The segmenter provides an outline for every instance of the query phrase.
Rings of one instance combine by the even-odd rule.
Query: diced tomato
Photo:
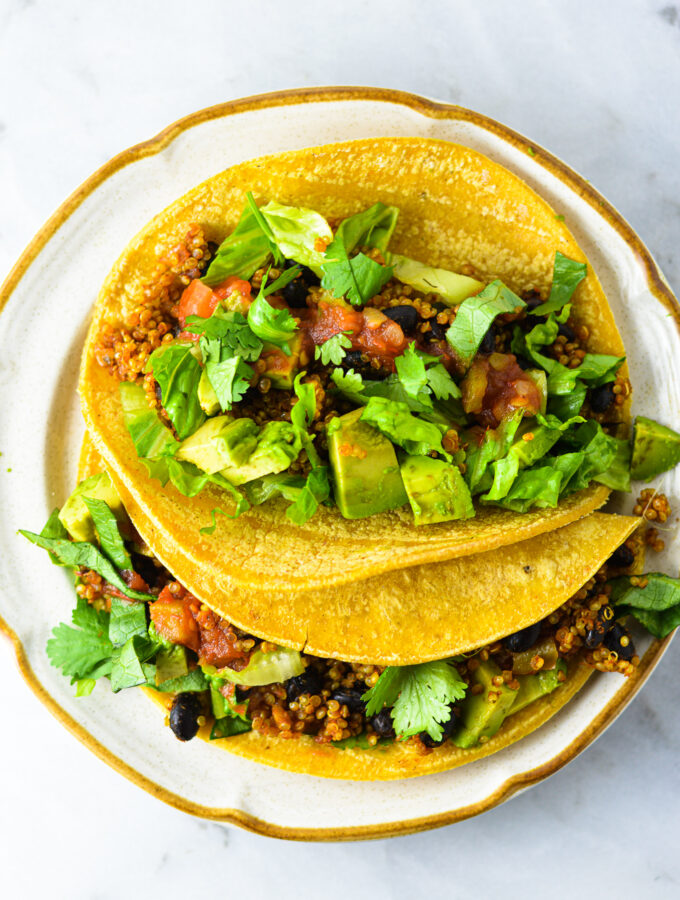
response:
[[[160,635],[167,640],[187,647],[198,652],[200,645],[199,630],[191,610],[192,595],[184,593],[184,598],[181,593],[176,596],[170,591],[169,586],[165,586],[158,599],[149,605],[151,619]]]
[[[142,592],[148,592],[149,587],[145,580],[137,573],[131,570],[121,570],[121,575],[126,583],[131,589]]]
[[[524,408],[527,415],[534,415],[540,410],[541,398],[537,385],[519,366],[514,355],[510,354],[493,353],[487,358],[479,358],[474,361],[461,385],[463,406],[466,412],[476,415],[478,422],[485,426],[494,428],[520,408]]]
[[[225,299],[236,293],[240,294],[241,298],[250,302],[251,298],[251,286],[249,282],[234,276],[230,276],[218,286],[214,288],[213,292],[220,300]]]
[[[237,635],[229,623],[219,617],[208,608],[202,608],[195,614],[195,621],[200,632],[199,659],[202,664],[213,665],[219,668],[228,665],[236,669],[244,668],[250,654],[236,646],[238,639]],[[238,660],[242,665],[234,665]]]
[[[351,340],[353,349],[358,350],[379,361],[388,368],[394,370],[394,358],[405,350],[408,343],[400,326],[378,310],[370,307],[360,311],[341,303],[333,304],[321,301],[312,319],[305,327],[308,334],[314,344],[319,345],[340,332],[346,333]]]
[[[361,312],[341,303],[333,304],[321,300],[311,323],[307,327],[308,332],[314,344],[318,345],[322,344],[331,337],[341,332],[349,332],[353,335],[360,332],[363,326],[364,318]]]
[[[199,316],[203,318],[207,318],[212,315],[220,299],[211,288],[202,283],[199,279],[194,279],[184,291],[179,301],[178,312],[180,323],[184,327],[189,316]]]

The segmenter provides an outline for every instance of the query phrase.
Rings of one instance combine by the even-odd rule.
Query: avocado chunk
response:
[[[208,377],[206,369],[204,368],[200,377],[197,391],[199,404],[203,411],[209,416],[214,416],[220,411],[221,407],[217,396]]]
[[[107,472],[101,472],[80,482],[63,505],[59,514],[59,519],[74,541],[93,542],[96,535],[94,523],[83,497],[105,501],[115,516],[119,524],[126,527],[128,523],[128,517],[121,500]]]
[[[633,448],[631,466],[631,477],[635,480],[649,481],[656,476],[672,468],[680,462],[680,433],[643,416],[638,416],[635,421]]]
[[[461,716],[461,727],[454,733],[452,740],[456,746],[467,749],[485,742],[496,734],[512,707],[519,691],[502,682],[499,687],[492,682],[495,677],[501,678],[501,670],[490,660],[482,661],[472,675],[471,685],[480,684],[483,690],[477,694],[468,693],[464,701],[460,704]]]
[[[389,263],[393,266],[395,278],[425,293],[436,293],[447,306],[454,306],[471,296],[479,293],[484,286],[482,282],[467,276],[427,265],[407,257],[391,253]]]
[[[261,429],[256,446],[246,460],[238,465],[227,466],[220,473],[234,485],[240,485],[260,477],[285,471],[297,458],[301,449],[301,442],[298,432],[292,424],[284,421],[270,421]]]
[[[414,514],[415,525],[419,525],[472,517],[475,513],[469,490],[458,467],[444,461],[426,456],[407,456],[401,465],[401,473],[405,489]]]
[[[364,406],[332,421],[332,427],[328,432],[328,449],[333,474],[335,499],[342,516],[349,519],[357,519],[402,506],[408,500],[393,445],[376,428],[360,420]]]
[[[299,331],[288,341],[289,355],[281,348],[265,342],[260,359],[264,361],[266,366],[261,377],[269,378],[273,387],[277,389],[289,390],[293,388],[294,379],[300,369],[300,358],[303,340],[302,335]]]
[[[210,418],[193,434],[183,441],[176,453],[177,458],[189,461],[210,475],[228,466],[238,466],[244,463],[257,446],[259,429],[253,420],[246,418],[235,419],[229,414]]]
[[[560,659],[554,668],[548,671],[540,670],[537,674],[517,676],[520,686],[508,715],[514,714],[536,700],[552,692],[560,685],[559,675],[560,671],[566,675],[567,669],[566,661]]]

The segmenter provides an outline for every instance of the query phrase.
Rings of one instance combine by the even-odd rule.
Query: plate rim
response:
[[[512,129],[487,116],[464,107],[434,100],[413,93],[385,88],[343,86],[291,89],[254,95],[213,105],[178,119],[151,138],[122,151],[100,167],[68,196],[30,241],[0,287],[0,313],[31,264],[64,222],[102,183],[125,166],[160,152],[187,129],[211,120],[250,111],[304,103],[362,101],[401,105],[429,118],[465,121],[488,131],[526,153],[590,205],[611,226],[636,255],[643,268],[650,291],[667,308],[680,328],[680,306],[649,251],[627,221],[590,183],[554,155]],[[204,819],[235,825],[260,835],[300,841],[331,841],[382,838],[427,830],[458,822],[496,807],[518,792],[556,773],[598,737],[638,692],[668,647],[673,635],[652,643],[634,674],[570,744],[542,765],[510,777],[484,799],[470,805],[434,815],[372,825],[348,827],[314,828],[280,826],[236,809],[203,806],[174,793],[145,776],[108,749],[65,711],[36,677],[19,636],[0,615],[0,631],[12,641],[19,670],[32,691],[57,720],[98,757],[141,789],[179,810]]]

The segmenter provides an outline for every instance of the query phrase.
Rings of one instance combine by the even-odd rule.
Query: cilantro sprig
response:
[[[435,741],[441,740],[443,732],[443,725],[450,720],[451,704],[463,699],[466,692],[466,685],[454,665],[445,659],[421,664],[398,667],[387,666],[375,685],[364,694],[362,699],[366,702],[366,716],[373,716],[385,707],[390,707],[396,733],[401,739],[425,732]]]
[[[315,360],[321,360],[323,365],[328,365],[332,364],[336,366],[340,365],[346,354],[346,350],[352,347],[352,343],[348,335],[352,335],[352,331],[344,331],[333,335],[320,345],[315,346]]]

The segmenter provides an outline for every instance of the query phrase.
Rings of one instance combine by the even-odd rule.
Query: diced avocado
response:
[[[548,671],[541,670],[537,674],[518,676],[520,686],[508,715],[514,714],[536,700],[552,692],[560,685],[559,673],[567,673],[567,666],[564,660],[560,659],[554,668]]]
[[[631,477],[635,480],[649,481],[656,476],[672,468],[680,462],[680,437],[679,433],[648,418],[639,415],[635,420],[633,448],[631,467]]]
[[[203,368],[198,386],[198,396],[199,404],[207,416],[215,416],[220,410],[220,404],[217,396],[207,375],[207,371]]]
[[[374,427],[360,420],[363,407],[334,420],[328,435],[328,449],[333,473],[335,500],[342,515],[349,519],[361,518],[401,506],[408,501],[393,444]]]
[[[166,681],[184,676],[188,673],[186,650],[183,646],[177,644],[167,648],[161,648],[158,652],[156,658],[156,673],[155,680],[157,686]]]
[[[258,426],[249,418],[234,418],[228,414],[210,418],[192,435],[183,441],[176,454],[177,458],[189,461],[208,474],[212,474],[227,467],[243,465],[257,446],[259,431]]]
[[[287,469],[300,453],[301,445],[299,434],[292,424],[284,421],[270,421],[262,428],[255,448],[247,459],[238,465],[225,467],[220,473],[234,485],[240,485],[266,475],[279,473]]]
[[[469,490],[458,467],[444,461],[426,456],[407,456],[401,465],[401,473],[405,489],[414,514],[415,525],[419,525],[472,517],[475,513]]]
[[[396,254],[390,254],[390,263],[394,268],[394,278],[425,293],[436,293],[449,306],[457,305],[469,297],[478,293],[485,286],[482,282],[464,275],[426,265],[410,258]]]
[[[518,690],[511,688],[502,681],[500,668],[490,660],[482,661],[472,674],[471,687],[476,684],[483,686],[479,694],[468,693],[464,701],[460,705],[462,726],[454,733],[452,739],[455,745],[462,748],[470,748],[485,742],[498,731],[517,698]],[[498,678],[502,683],[498,685],[493,683],[493,678]]]
[[[547,376],[546,372],[540,369],[527,369],[525,373],[535,383],[540,395],[540,411],[542,415],[546,415],[547,407],[548,392],[547,381]]]
[[[105,501],[121,525],[128,526],[128,517],[121,500],[107,472],[101,472],[80,482],[62,507],[59,515],[59,519],[73,540],[91,542],[95,540],[95,527],[89,511],[82,498],[86,497]]]
[[[265,361],[266,367],[261,376],[269,378],[273,387],[277,389],[292,390],[294,379],[300,368],[300,358],[303,340],[301,332],[297,332],[288,343],[290,351],[289,356],[281,348],[265,342],[260,359]]]

